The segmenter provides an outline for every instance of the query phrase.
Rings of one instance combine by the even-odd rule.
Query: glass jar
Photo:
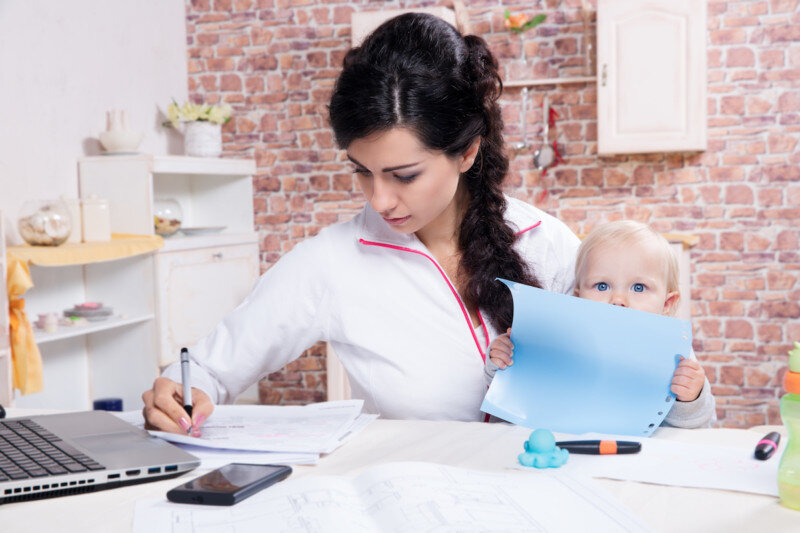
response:
[[[179,203],[174,198],[166,198],[164,199],[156,199],[154,202],[154,221],[155,233],[162,236],[167,236],[172,235],[180,229],[183,217],[182,211]]]
[[[20,210],[17,224],[20,235],[28,244],[46,246],[57,246],[65,242],[71,233],[73,224],[68,207],[65,202],[59,199],[33,200],[25,202]]]

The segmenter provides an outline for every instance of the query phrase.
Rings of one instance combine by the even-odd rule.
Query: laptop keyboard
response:
[[[4,421],[0,420],[0,482],[7,481],[100,470],[106,468],[31,420],[21,419],[22,420]]]

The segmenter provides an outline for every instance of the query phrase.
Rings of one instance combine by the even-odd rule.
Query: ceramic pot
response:
[[[222,144],[221,125],[212,122],[204,121],[193,121],[185,124],[184,139],[185,154],[189,156],[208,157],[219,157],[222,151]]]

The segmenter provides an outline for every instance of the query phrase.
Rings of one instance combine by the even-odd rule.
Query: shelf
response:
[[[152,171],[156,173],[171,174],[218,175],[235,176],[233,175],[248,176],[255,174],[256,169],[254,159],[232,159],[174,156],[153,156],[153,166]]]
[[[173,156],[142,154],[133,155],[113,155],[84,157],[80,159],[78,163],[91,162],[113,163],[124,162],[147,162],[151,172],[158,174],[204,175],[247,176],[255,174],[256,167],[253,159],[206,158],[202,157]]]
[[[228,234],[224,233],[192,236],[184,236],[179,233],[174,236],[169,236],[164,239],[164,247],[159,251],[166,252],[223,246],[253,243],[258,243],[258,233],[234,233]]]
[[[689,249],[696,245],[700,240],[699,236],[695,235],[665,233],[661,235],[663,235],[669,242],[674,243],[681,243],[684,249]]]
[[[148,321],[154,319],[154,314],[147,314],[142,316],[121,318],[119,317],[111,317],[106,320],[98,322],[90,322],[90,325],[81,327],[73,326],[59,326],[56,332],[48,333],[34,328],[34,334],[35,340],[38,345],[51,342],[117,328],[129,325]]]
[[[597,83],[597,76],[583,76],[581,77],[568,77],[558,78],[540,79],[518,80],[503,82],[503,88],[517,88],[546,85],[554,85],[578,83]]]
[[[80,265],[114,260],[152,252],[163,246],[163,239],[156,235],[144,235],[112,234],[112,240],[107,242],[75,243],[66,243],[55,247],[26,245],[7,247],[8,254],[34,265],[43,266],[63,266]]]

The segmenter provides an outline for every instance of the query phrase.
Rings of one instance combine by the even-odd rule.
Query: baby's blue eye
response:
[[[604,282],[600,282],[595,285],[595,286],[598,291],[607,291],[609,288],[608,284]]]
[[[634,292],[638,292],[640,293],[645,291],[645,285],[641,283],[635,283],[632,288]]]

